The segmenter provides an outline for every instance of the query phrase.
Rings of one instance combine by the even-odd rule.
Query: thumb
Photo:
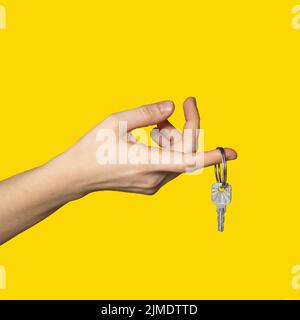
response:
[[[144,127],[160,123],[167,119],[174,111],[174,103],[171,101],[164,101],[152,104],[143,106],[133,109],[117,113],[115,115],[117,121],[127,121],[128,131],[138,128]]]

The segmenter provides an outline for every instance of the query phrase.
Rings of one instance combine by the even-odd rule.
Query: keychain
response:
[[[212,185],[211,193],[211,197],[212,201],[216,206],[217,215],[218,231],[223,233],[224,229],[224,224],[226,208],[227,205],[230,204],[232,196],[232,190],[231,185],[227,183],[227,164],[225,152],[222,147],[217,147],[221,154],[222,160],[222,174],[221,171],[221,164],[216,164],[214,167],[215,175],[217,182]]]

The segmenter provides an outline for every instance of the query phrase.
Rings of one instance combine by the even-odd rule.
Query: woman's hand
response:
[[[178,130],[167,120],[174,111],[174,104],[170,101],[165,101],[114,114],[107,118],[82,138],[72,147],[48,164],[59,168],[63,176],[71,178],[71,187],[75,196],[79,197],[93,191],[104,190],[115,190],[153,195],[166,183],[187,170],[193,170],[203,166],[212,165],[221,161],[219,152],[215,150],[202,154],[196,154],[200,120],[195,98],[188,98],[184,103],[185,124],[183,134]],[[157,124],[151,135],[161,148],[150,147],[135,140],[131,130]],[[226,149],[226,155],[228,160],[236,159],[236,153],[231,149]]]
[[[83,137],[73,146],[63,153],[42,166],[17,175],[0,182],[0,244],[3,243],[42,220],[70,201],[77,199],[91,192],[101,190],[114,190],[147,194],[154,194],[165,184],[181,173],[221,162],[221,157],[217,150],[210,151],[202,154],[197,152],[197,142],[199,123],[199,115],[194,98],[188,98],[184,104],[184,109],[186,121],[183,134],[174,128],[167,120],[174,111],[174,103],[166,101],[114,114],[107,118]],[[135,140],[131,130],[157,124],[158,130],[152,131],[152,138],[161,146],[157,148],[150,147]],[[237,158],[236,152],[231,149],[226,149],[226,158],[230,160]]]

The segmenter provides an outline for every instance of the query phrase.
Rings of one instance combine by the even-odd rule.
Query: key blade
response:
[[[218,212],[217,218],[218,222],[217,220],[218,226],[218,232],[224,232],[224,228],[225,216],[225,208],[218,208],[217,212]]]

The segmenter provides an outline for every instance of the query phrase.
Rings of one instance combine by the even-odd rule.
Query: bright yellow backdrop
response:
[[[7,274],[7,290],[0,290],[0,299],[19,298],[147,299],[252,298],[300,298],[300,292],[292,289],[292,267],[300,263],[300,214],[298,202],[299,194],[299,116],[300,32],[291,28],[291,10],[300,0],[252,1],[243,4],[239,1],[132,1],[66,1],[0,0],[7,8],[7,31],[0,31],[0,107],[1,113],[0,138],[1,144],[0,179],[41,164],[64,150],[109,113],[165,99],[173,99],[177,108],[172,120],[181,127],[183,120],[181,106],[183,99],[190,95],[197,96],[205,135],[205,149],[212,149],[219,145],[233,147],[239,152],[239,160],[229,163],[229,179],[233,187],[234,199],[227,212],[225,234],[216,233],[216,212],[210,200],[210,187],[214,180],[213,168],[206,169],[200,176],[183,176],[169,184],[153,197],[110,192],[97,193],[66,206],[54,215],[0,248],[0,265],[5,266]]]

